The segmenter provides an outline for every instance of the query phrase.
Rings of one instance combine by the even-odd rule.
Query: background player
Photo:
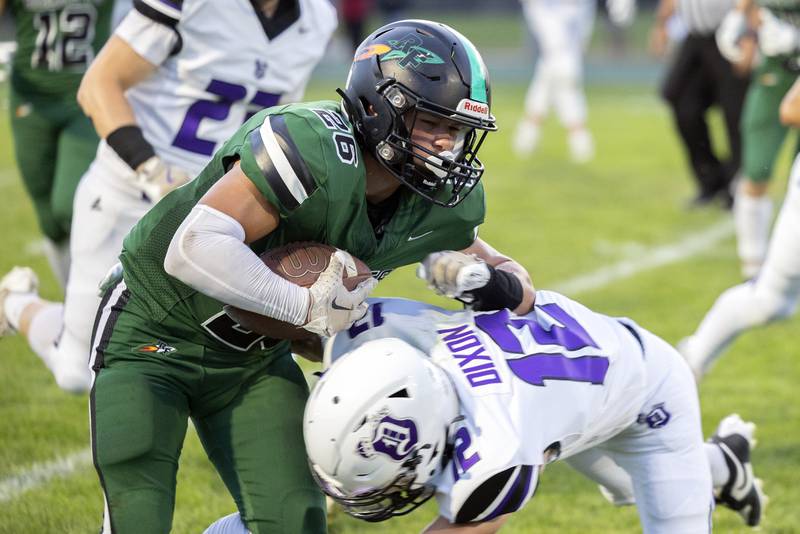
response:
[[[76,0],[57,2],[34,2],[23,0],[11,0],[8,5],[16,27],[17,50],[12,59],[9,96],[16,161],[26,189],[33,202],[40,228],[45,237],[45,253],[53,271],[63,288],[66,284],[69,267],[69,241],[74,195],[79,181],[93,159],[98,141],[97,135],[77,104],[76,95],[82,76],[109,35],[113,0]],[[0,15],[4,10],[7,0],[0,0]]]
[[[313,471],[321,487],[353,516],[376,522],[411,511],[435,493],[441,515],[425,531],[493,533],[535,494],[544,465],[562,459],[604,487],[604,493],[617,504],[637,504],[644,533],[710,533],[710,514],[713,507],[712,482],[720,502],[738,511],[751,527],[759,523],[763,498],[748,461],[754,426],[735,415],[725,418],[709,443],[703,444],[697,395],[690,372],[673,347],[628,319],[603,316],[557,293],[539,290],[533,311],[520,317],[503,310],[491,313],[453,312],[416,302],[394,299],[373,299],[367,316],[328,342],[324,360],[330,365],[312,392],[304,415],[304,434]]]
[[[525,20],[536,40],[539,54],[533,78],[526,94],[524,107],[525,115],[518,125],[514,137],[514,149],[520,156],[530,154],[540,142],[541,126],[552,104],[555,108],[563,125],[567,129],[569,149],[573,160],[580,163],[592,160],[594,153],[594,141],[587,127],[587,106],[583,86],[583,57],[592,32],[596,7],[596,0],[521,0]],[[626,24],[632,22],[635,4],[633,0],[608,0],[609,14],[615,23]]]
[[[91,398],[94,460],[106,496],[106,520],[116,533],[169,531],[174,503],[176,469],[189,417],[251,532],[324,532],[325,502],[310,477],[302,443],[301,418],[307,392],[305,379],[290,354],[289,343],[242,330],[223,312],[223,303],[274,317],[328,336],[346,327],[363,314],[361,302],[375,281],[348,293],[341,284],[343,260],[334,255],[329,268],[309,290],[275,275],[256,254],[294,241],[321,241],[352,252],[379,274],[423,259],[427,254],[453,246],[466,249],[430,258],[431,283],[442,291],[490,309],[498,296],[525,312],[533,302],[533,290],[526,270],[476,237],[476,227],[483,221],[485,200],[480,179],[485,169],[476,155],[487,132],[495,129],[486,68],[472,43],[449,27],[427,21],[400,21],[374,31],[356,53],[341,102],[323,101],[270,108],[255,115],[225,143],[196,180],[164,197],[127,235],[121,255],[125,278],[107,291],[96,324],[91,360],[95,377]]]
[[[762,62],[754,70],[742,113],[742,174],[735,194],[734,211],[737,239],[737,246],[743,276],[750,279],[757,274],[766,256],[773,211],[772,202],[766,192],[779,151],[788,130],[779,120],[779,104],[797,76],[786,69],[786,62],[792,58],[800,47],[800,0],[740,0],[739,5],[726,17],[717,34],[721,52],[728,55],[731,62],[737,59],[737,42],[750,28],[757,33],[759,49],[763,56]]]
[[[755,279],[728,289],[720,296],[699,325],[695,333],[680,343],[678,347],[699,381],[715,361],[738,335],[748,329],[790,316],[795,312],[800,294],[800,156],[794,162],[789,180],[787,193],[773,230],[765,262]],[[781,121],[788,126],[800,127],[800,81],[795,83],[781,105]]]
[[[188,0],[178,3],[137,0],[85,77],[78,97],[85,112],[90,115],[102,140],[95,160],[83,180],[75,198],[75,225],[83,229],[72,244],[72,270],[64,304],[42,301],[36,294],[37,279],[31,271],[17,271],[14,287],[28,294],[8,310],[11,324],[27,336],[31,347],[54,373],[58,385],[71,392],[84,392],[90,380],[86,365],[93,319],[99,303],[96,286],[116,261],[125,235],[142,215],[165,194],[198,174],[217,148],[249,117],[262,108],[299,99],[336,25],[335,11],[327,0],[270,0],[254,3],[238,0],[232,4],[201,0]]]

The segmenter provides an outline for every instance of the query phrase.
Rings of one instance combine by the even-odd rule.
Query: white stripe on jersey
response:
[[[123,280],[117,285],[113,290],[101,312],[101,316],[98,322],[94,337],[92,340],[89,364],[88,364],[91,371],[93,385],[96,373],[93,369],[96,359],[98,346],[102,340],[104,331],[110,316],[112,307],[117,304],[123,291],[127,288]]]
[[[170,3],[163,0],[140,0],[153,9],[177,21],[181,20],[181,9],[178,7]]]
[[[260,129],[260,134],[269,156],[278,173],[292,195],[299,204],[302,204],[308,197],[302,183],[296,174],[279,145],[270,123],[269,117],[266,117]]]

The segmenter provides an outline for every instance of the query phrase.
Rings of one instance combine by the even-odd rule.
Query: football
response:
[[[331,255],[338,249],[330,245],[311,242],[298,242],[265,251],[260,257],[264,264],[280,277],[303,287],[309,287],[315,283],[321,273],[327,268]],[[314,334],[292,324],[228,305],[223,310],[244,329],[275,339],[297,340],[312,337]],[[352,290],[360,283],[371,277],[371,271],[363,261],[351,255],[353,261],[346,263],[342,278],[343,284],[348,290]]]

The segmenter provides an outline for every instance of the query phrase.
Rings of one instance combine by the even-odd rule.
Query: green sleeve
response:
[[[363,179],[364,171],[360,153],[347,123],[336,112],[329,109],[329,103],[312,103],[285,107],[263,114],[262,120],[250,123],[252,127],[243,141],[239,154],[242,170],[270,203],[276,207],[283,218],[288,217],[311,199],[324,196],[328,203],[344,200],[354,192],[354,186]]]

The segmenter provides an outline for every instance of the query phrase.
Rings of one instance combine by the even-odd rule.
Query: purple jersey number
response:
[[[188,110],[185,118],[177,133],[172,145],[194,153],[210,156],[214,153],[216,141],[205,139],[198,137],[198,132],[202,119],[221,121],[227,118],[233,104],[244,99],[247,94],[247,88],[240,85],[212,79],[205,91],[220,97],[216,101],[200,100],[191,105]],[[249,103],[250,107],[261,109],[272,106],[278,103],[280,95],[257,91]],[[250,109],[245,119],[249,118],[257,112]]]
[[[467,428],[461,427],[456,432],[454,438],[454,444],[452,468],[454,480],[457,480],[480,460],[480,456],[477,452],[467,455],[467,451],[472,444],[472,440]]]
[[[534,319],[523,317],[512,317],[506,309],[491,314],[479,315],[475,318],[476,325],[493,339],[504,352],[512,354],[525,354],[520,339],[510,330],[527,328],[536,342],[542,345],[557,345],[569,351],[576,351],[587,347],[600,348],[582,326],[555,303],[551,303],[536,307],[560,323],[546,329]],[[518,358],[508,358],[507,363],[512,372],[525,382],[533,385],[544,386],[544,380],[560,380],[586,382],[593,384],[603,384],[609,365],[608,358],[599,356],[589,356],[569,357],[563,354],[543,353],[534,353]]]

